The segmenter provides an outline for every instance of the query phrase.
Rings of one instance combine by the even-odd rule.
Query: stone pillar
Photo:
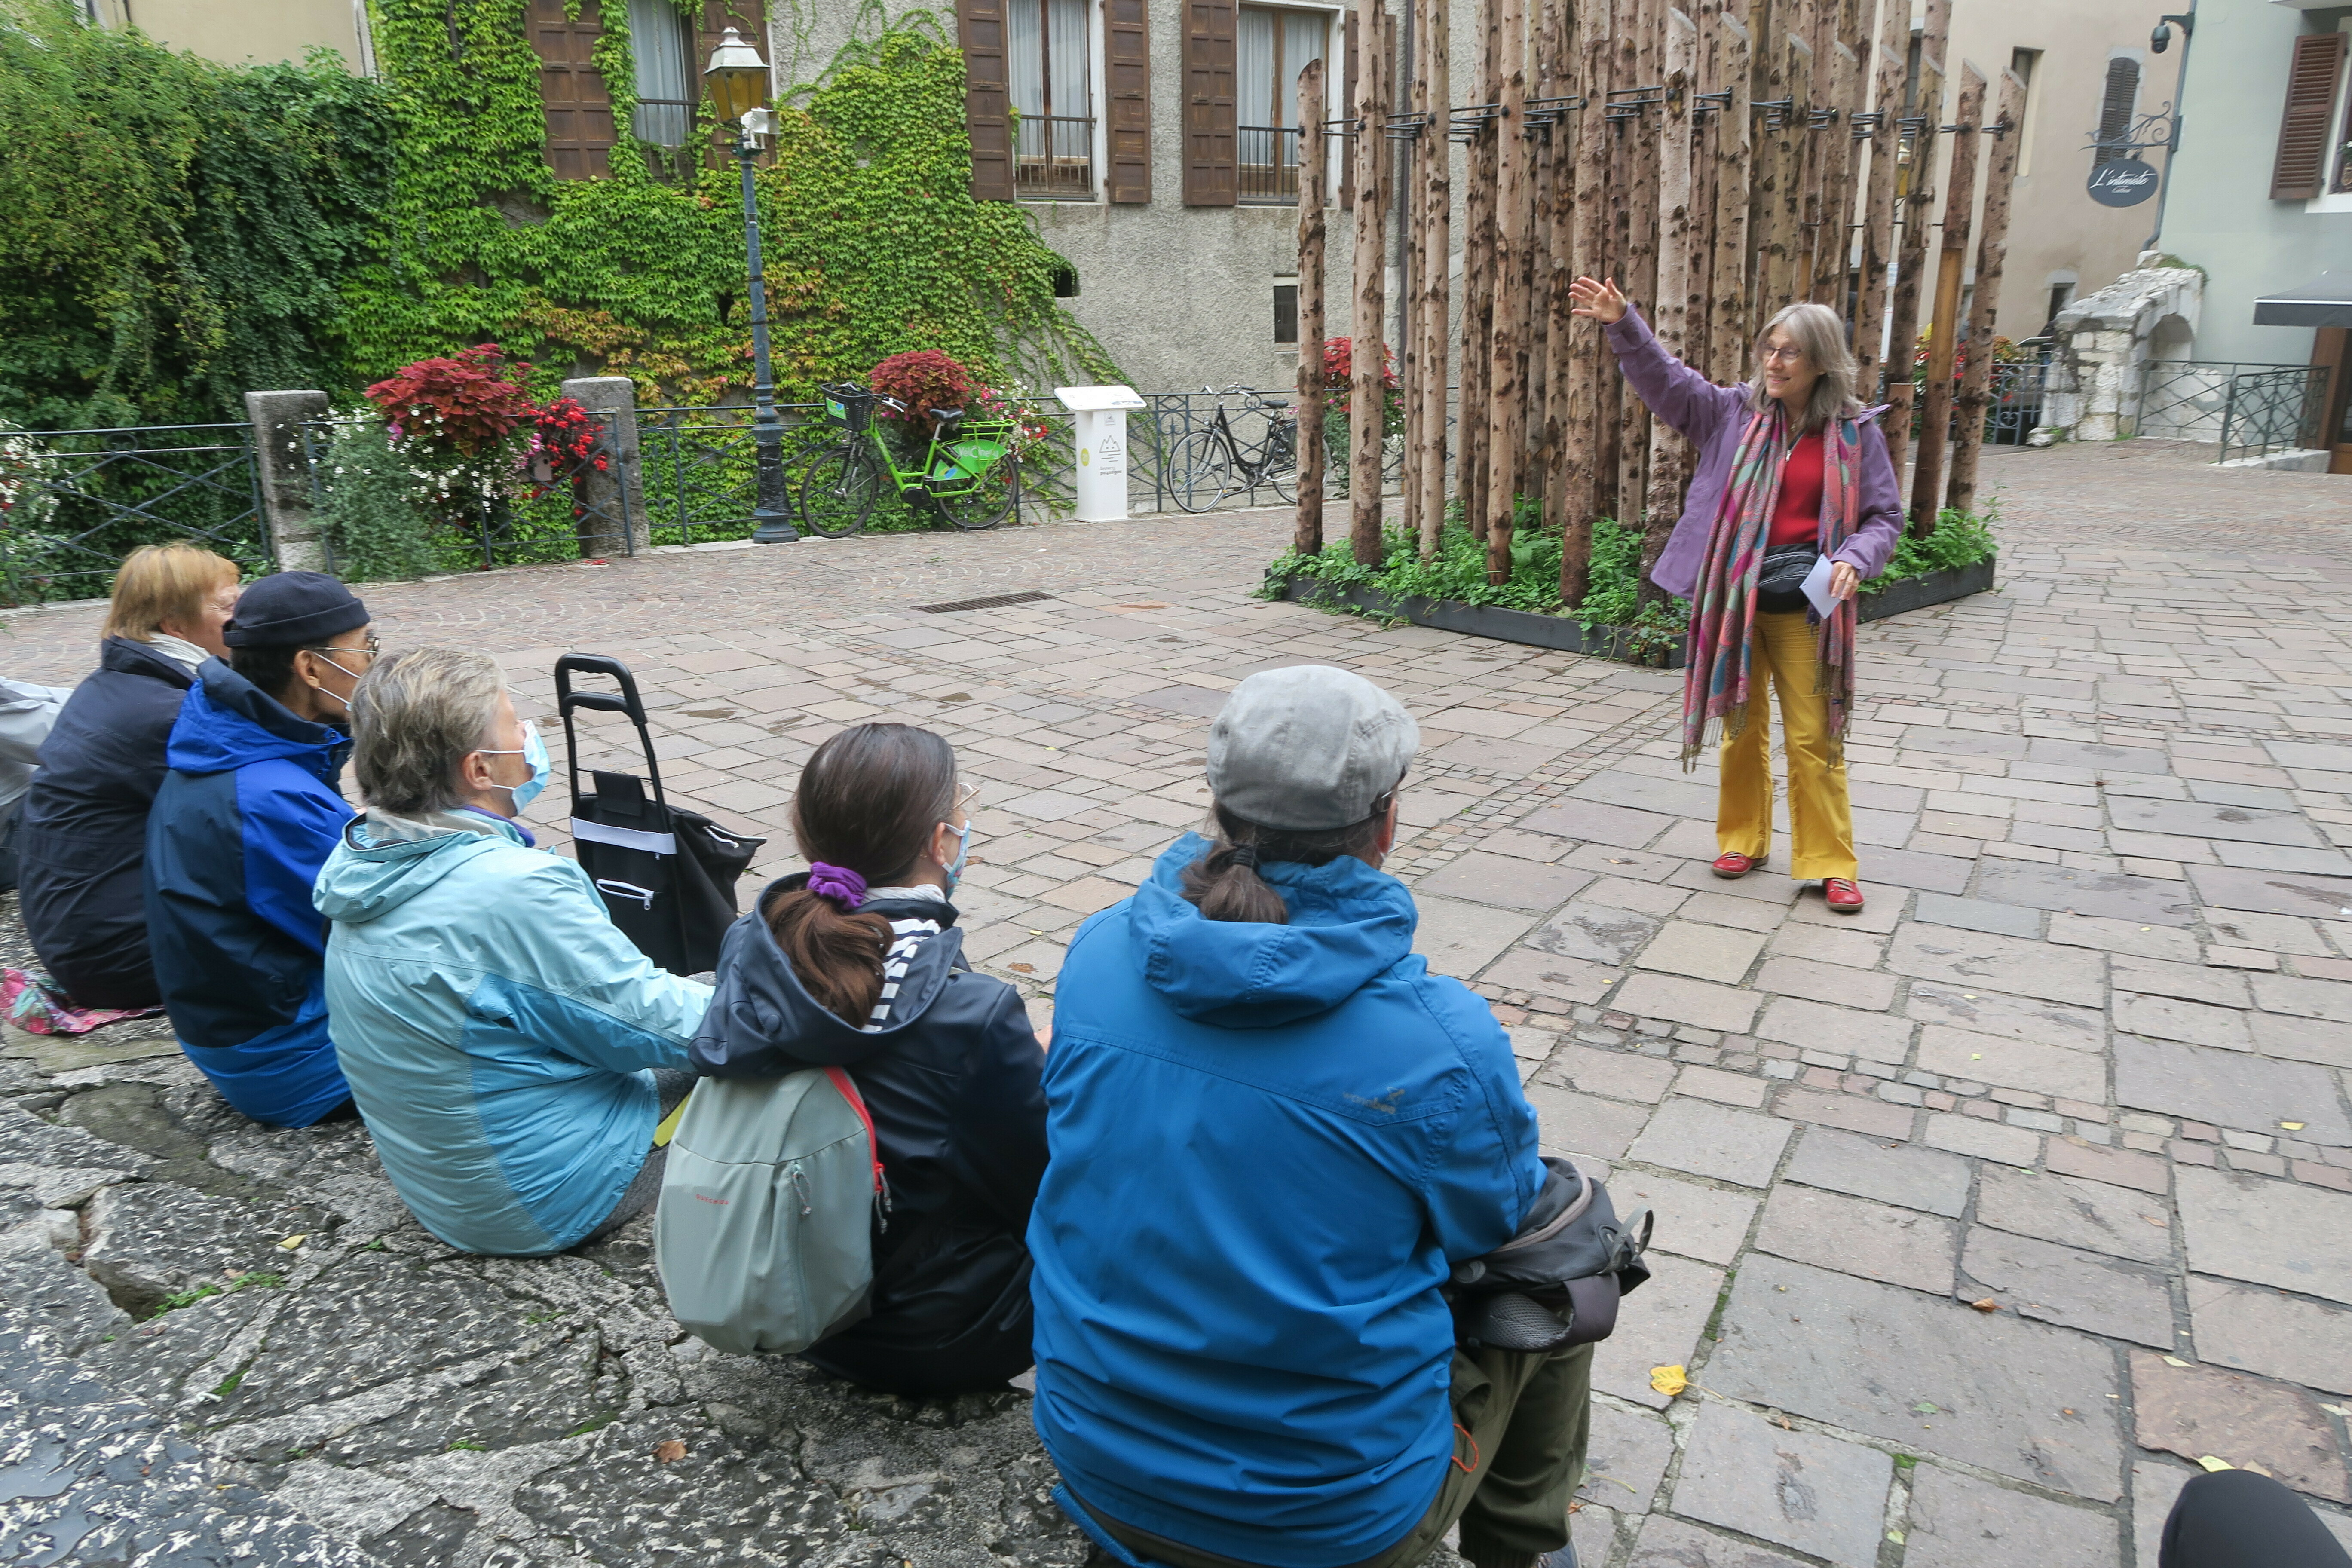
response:
[[[312,518],[314,492],[303,446],[301,425],[329,415],[327,394],[315,390],[247,392],[244,398],[253,426],[264,520],[278,570],[326,570],[326,551]]]
[[[602,473],[591,468],[575,480],[580,500],[588,512],[580,519],[580,551],[584,559],[645,552],[650,545],[650,522],[646,508],[635,406],[635,384],[625,375],[572,378],[562,383],[562,394],[579,402],[600,424],[611,465]]]

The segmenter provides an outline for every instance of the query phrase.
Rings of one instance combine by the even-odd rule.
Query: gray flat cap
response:
[[[1397,787],[1419,745],[1418,726],[1402,706],[1384,690],[1356,674],[1328,666],[1297,666],[1260,672],[1239,683],[1211,727],[1205,774],[1213,795],[1226,810],[1255,825],[1287,831],[1319,831],[1347,826],[1370,816],[1374,802]]]

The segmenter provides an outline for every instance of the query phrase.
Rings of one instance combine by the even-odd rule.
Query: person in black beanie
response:
[[[167,771],[149,819],[144,891],[156,981],[184,1050],[232,1106],[258,1121],[279,1126],[307,1126],[343,1108],[350,1099],[329,1035],[323,988],[324,921],[312,905],[312,883],[353,814],[339,792],[341,772],[349,752],[348,702],[378,651],[364,604],[334,578],[315,572],[287,572],[261,578],[244,590],[224,634],[230,658],[205,659],[172,729],[166,750]]]

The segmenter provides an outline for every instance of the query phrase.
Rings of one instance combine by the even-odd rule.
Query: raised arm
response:
[[[1742,389],[1719,387],[1668,353],[1612,281],[1579,278],[1570,286],[1577,301],[1573,313],[1599,321],[1628,383],[1654,414],[1696,444],[1705,445],[1725,421],[1743,411],[1747,395]]]

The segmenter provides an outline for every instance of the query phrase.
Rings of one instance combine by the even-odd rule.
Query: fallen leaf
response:
[[[277,1245],[280,1250],[293,1251],[299,1249],[307,1238],[306,1234],[297,1234],[284,1237]]]
[[[2305,1129],[2306,1124],[2302,1121],[2281,1121],[2278,1124],[2283,1130],[2293,1131],[2300,1131]]]
[[[1013,963],[1006,964],[1007,968],[1024,973],[1034,973],[1034,965],[1024,963]]]
[[[1970,1059],[1973,1060],[1981,1059],[1981,1053],[1971,1053]]]
[[[1685,1366],[1677,1364],[1654,1367],[1651,1372],[1650,1384],[1654,1391],[1672,1397],[1682,1394],[1689,1384]]]
[[[2207,1472],[2218,1472],[2231,1469],[2234,1468],[2226,1461],[2212,1456],[2202,1456],[2197,1461]]]
[[[2192,1364],[2183,1360],[2168,1354],[2161,1358],[2166,1364],[2176,1367],[2186,1368]]]
[[[1784,1414],[1776,1417],[1776,1424],[1784,1430],[1790,1431],[1794,1430],[1792,1424],[1789,1421]]]
[[[1906,1543],[1906,1534],[1900,1531],[1889,1530],[1886,1533],[1886,1540],[1898,1545]]]
[[[653,1456],[658,1463],[666,1464],[674,1463],[686,1458],[688,1450],[683,1441],[673,1438],[659,1443],[653,1450]]]
[[[1971,1307],[1979,1312],[1988,1313],[1997,1312],[2000,1309],[2000,1305],[1994,1299],[1988,1297],[1970,1303]]]
[[[2168,1228],[2168,1221],[2161,1216],[2145,1215],[2140,1216],[2146,1222],[2161,1228]]]
[[[1922,1399],[1911,1407],[1912,1413],[1926,1414],[1942,1413],[1937,1405],[1931,1401]]]

